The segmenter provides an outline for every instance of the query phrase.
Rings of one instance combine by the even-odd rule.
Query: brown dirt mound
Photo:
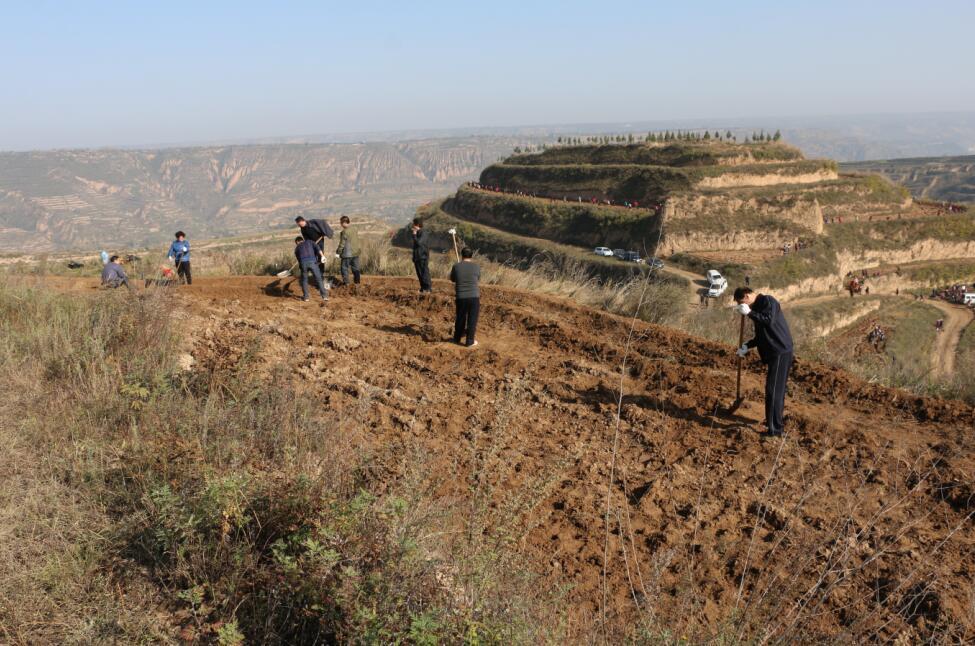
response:
[[[429,456],[446,496],[463,497],[487,445],[495,446],[497,467],[490,474],[499,501],[513,494],[533,502],[518,520],[527,566],[555,584],[568,583],[574,621],[595,626],[605,618],[615,627],[735,622],[732,628],[784,640],[852,639],[874,641],[928,639],[944,633],[959,641],[975,637],[972,609],[975,568],[973,409],[958,402],[919,397],[860,381],[845,372],[798,361],[787,402],[788,428],[784,441],[760,439],[755,431],[762,418],[762,367],[750,357],[744,381],[747,403],[732,418],[719,412],[734,399],[734,357],[730,348],[643,323],[628,320],[535,294],[490,287],[483,290],[479,349],[471,351],[448,342],[453,313],[449,285],[437,284],[434,296],[420,297],[412,280],[368,278],[357,295],[338,289],[326,307],[265,291],[270,278],[205,279],[178,291],[194,341],[195,369],[205,370],[252,353],[257,371],[285,361],[295,379],[312,387],[322,406],[361,417],[369,424],[379,472],[396,469],[396,456],[417,445]]]

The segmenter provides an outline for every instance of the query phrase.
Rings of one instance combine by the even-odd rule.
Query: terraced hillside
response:
[[[584,247],[604,246],[642,250],[647,254],[667,256],[697,252],[767,250],[823,237],[827,226],[842,224],[902,220],[920,216],[907,191],[876,175],[840,174],[832,160],[806,160],[797,149],[778,143],[739,145],[722,142],[684,142],[678,143],[558,147],[534,154],[516,155],[483,170],[479,181],[463,187],[441,205],[442,212],[451,218],[517,235]]]
[[[927,157],[868,161],[844,164],[842,168],[854,171],[879,173],[895,182],[905,185],[915,197],[954,202],[975,203],[975,156],[956,156],[954,157]]]

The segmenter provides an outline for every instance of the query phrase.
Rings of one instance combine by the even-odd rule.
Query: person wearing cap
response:
[[[320,270],[324,276],[325,268],[325,239],[333,239],[334,235],[334,231],[327,221],[320,219],[316,219],[306,220],[303,216],[299,216],[294,219],[300,230],[301,236],[306,240],[310,240],[317,245],[321,252],[320,263]]]
[[[177,231],[175,234],[175,239],[171,245],[167,255],[170,261],[175,263],[176,267],[177,276],[181,279],[188,285],[192,285],[192,279],[190,261],[190,246],[183,231]]]
[[[742,345],[736,353],[743,358],[751,348],[757,348],[762,362],[767,366],[765,397],[765,418],[766,430],[763,435],[767,437],[782,436],[784,429],[784,408],[786,388],[789,373],[793,360],[794,345],[790,330],[778,301],[769,295],[758,294],[748,287],[737,287],[733,296],[736,303],[736,311],[743,316],[747,316],[754,323],[755,337]]]

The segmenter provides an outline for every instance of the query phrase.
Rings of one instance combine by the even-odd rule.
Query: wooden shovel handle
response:
[[[741,382],[743,361],[743,357],[739,356],[738,358],[737,371],[736,396],[737,401],[741,399]],[[740,327],[738,348],[740,348],[744,343],[745,320],[745,316],[741,314],[740,321]]]

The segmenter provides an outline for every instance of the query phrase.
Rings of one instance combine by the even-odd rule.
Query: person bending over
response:
[[[462,337],[466,336],[466,347],[472,347],[477,345],[476,334],[480,306],[479,297],[479,289],[480,267],[472,261],[473,252],[469,247],[464,247],[461,252],[461,260],[452,267],[450,275],[451,281],[455,283],[456,314],[453,341],[460,345]]]
[[[101,275],[101,283],[102,287],[111,288],[117,288],[123,285],[130,289],[126,273],[119,262],[119,257],[113,254],[109,259],[108,263],[104,266]]]
[[[751,348],[757,347],[761,360],[767,367],[765,398],[766,436],[781,436],[784,430],[784,405],[787,380],[792,363],[794,346],[792,336],[778,301],[769,295],[759,294],[747,287],[738,287],[734,293],[734,299],[738,304],[736,309],[741,315],[749,317],[754,323],[755,337],[744,344],[738,350],[738,355],[744,357]]]
[[[302,300],[307,302],[309,297],[308,272],[312,273],[317,288],[323,301],[328,301],[327,288],[324,283],[319,266],[322,260],[322,253],[318,246],[311,240],[305,239],[299,236],[295,238],[295,256],[299,264],[300,280],[303,296]]]
[[[359,254],[360,248],[357,230],[351,226],[351,222],[349,216],[341,216],[340,221],[341,231],[338,245],[335,256],[341,259],[341,275],[345,286],[349,286],[349,272],[351,268],[355,285],[360,284],[361,275],[359,265]]]
[[[320,264],[320,271],[324,276],[325,270],[325,239],[332,239],[334,235],[333,230],[326,220],[318,219],[306,220],[303,216],[299,216],[294,219],[300,229],[300,233],[305,240],[310,240],[317,245],[322,254]]]

